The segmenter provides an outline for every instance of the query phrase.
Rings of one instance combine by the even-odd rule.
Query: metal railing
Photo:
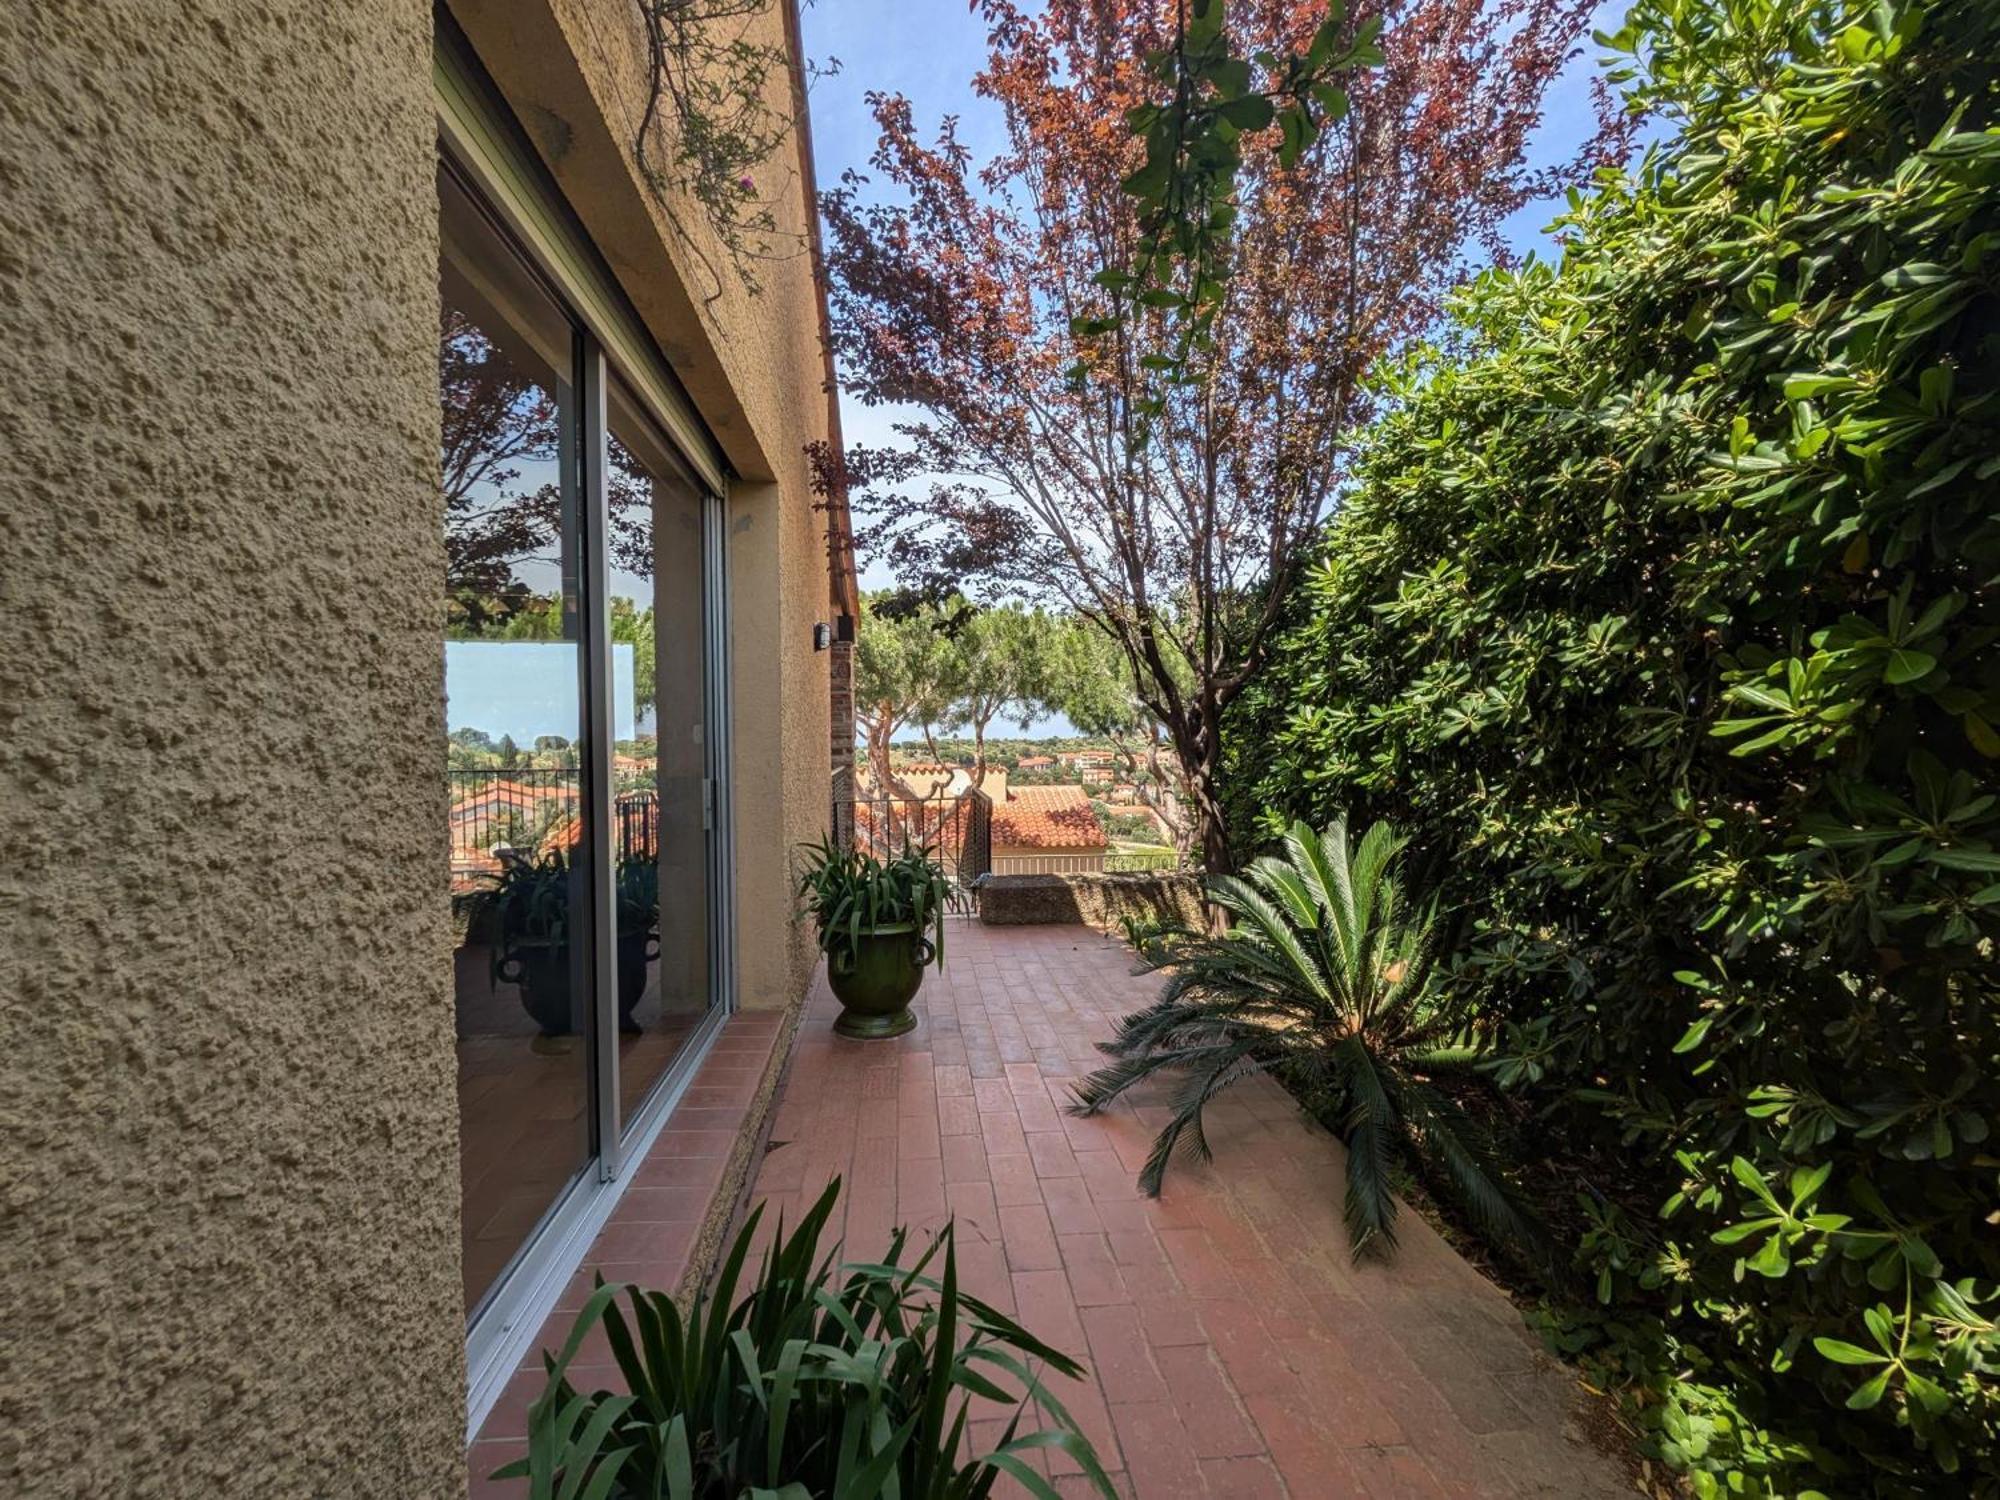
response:
[[[1103,868],[1107,873],[1131,873],[1175,870],[1179,865],[1178,857],[1171,850],[1149,851],[1120,851],[1114,850],[1104,855]]]
[[[851,833],[855,849],[882,859],[894,857],[910,844],[925,846],[944,869],[959,893],[967,892],[979,877],[991,872],[991,799],[973,788],[958,795],[940,794],[921,799],[882,795],[837,799],[833,809],[833,828]]]
[[[500,845],[531,850],[580,811],[580,771],[575,768],[448,769],[446,773],[451,792],[450,822],[455,866]],[[649,790],[620,793],[613,802],[619,858],[656,859],[660,848],[657,794]]]

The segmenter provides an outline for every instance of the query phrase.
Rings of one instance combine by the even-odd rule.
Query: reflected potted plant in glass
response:
[[[469,929],[487,933],[493,949],[493,979],[518,986],[524,1008],[547,1038],[574,1034],[577,1009],[573,994],[570,916],[573,900],[572,865],[566,851],[552,849],[533,859],[501,850],[502,870],[483,877],[482,887],[456,898]],[[621,859],[616,882],[617,984],[620,1027],[629,1033],[641,1030],[632,1013],[644,993],[649,965],[659,954],[657,870],[649,859]]]
[[[865,1040],[900,1035],[917,1025],[909,1003],[920,987],[924,968],[943,961],[943,923],[950,887],[928,848],[907,843],[900,854],[885,862],[868,853],[840,849],[824,838],[809,849],[799,888],[803,905],[816,923],[820,947],[826,955],[829,983],[843,1010],[833,1028],[840,1034]]]
[[[635,1009],[645,993],[649,967],[660,955],[659,919],[660,907],[658,867],[651,858],[633,856],[619,859],[616,883],[617,990],[621,1031],[635,1035],[643,1029],[634,1018]]]

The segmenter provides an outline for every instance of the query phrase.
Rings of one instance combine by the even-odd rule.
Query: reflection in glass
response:
[[[459,1085],[464,1285],[467,1316],[473,1315],[593,1152],[589,1098],[590,988],[585,914],[590,841],[582,836],[578,497],[575,329],[447,171],[441,170],[440,355],[441,461],[447,570],[445,658]]]
[[[614,381],[609,388],[610,613],[614,660],[615,797],[619,903],[620,1117],[627,1125],[709,1008],[708,848],[703,806],[707,765],[702,494],[624,388]]]

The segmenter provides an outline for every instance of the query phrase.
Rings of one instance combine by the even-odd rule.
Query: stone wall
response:
[[[979,919],[990,925],[1082,924],[1114,932],[1126,916],[1147,922],[1177,921],[1193,925],[1202,921],[1200,877],[1191,873],[1145,872],[1114,874],[992,875],[980,883],[977,894]]]

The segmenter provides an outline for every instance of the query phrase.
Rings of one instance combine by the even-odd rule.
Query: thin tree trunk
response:
[[[1189,772],[1187,779],[1194,810],[1196,833],[1200,843],[1204,868],[1210,876],[1234,873],[1234,864],[1226,818],[1220,803],[1216,766],[1203,764]]]
[[[877,796],[890,795],[907,800],[918,799],[918,795],[894,770],[891,763],[892,737],[896,727],[893,717],[886,714],[880,714],[863,721],[871,773]]]
[[[1195,839],[1201,850],[1204,868],[1209,875],[1233,873],[1234,867],[1227,824],[1219,796],[1220,747],[1205,721],[1168,723],[1166,727],[1180,766],[1192,817]]]

